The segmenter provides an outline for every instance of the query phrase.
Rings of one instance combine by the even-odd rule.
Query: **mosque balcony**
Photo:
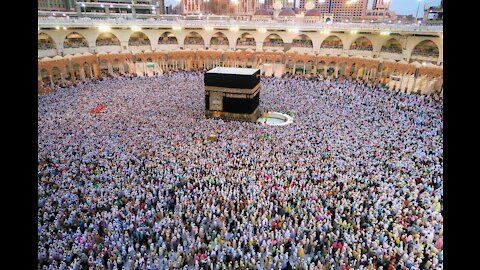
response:
[[[43,57],[52,57],[56,55],[57,55],[57,50],[55,49],[47,49],[43,50],[38,50],[38,57],[42,58]]]
[[[157,47],[156,51],[174,51],[179,49],[179,45],[177,44],[158,44]]]
[[[237,44],[236,47],[238,49],[244,50],[247,49],[255,50],[256,49],[256,45],[241,45]]]
[[[120,52],[121,50],[121,46],[119,45],[106,45],[102,46],[96,46],[95,48],[95,52],[99,53],[101,52],[105,53],[112,52]]]
[[[404,55],[400,52],[401,53],[384,52],[380,52],[378,56],[384,59],[385,59],[402,60],[403,56]]]
[[[437,62],[439,58],[439,56],[437,55],[426,55],[412,54],[411,58],[410,59],[421,63],[424,62]]]
[[[227,50],[229,49],[229,45],[225,44],[210,44],[210,49],[221,50]]]
[[[103,25],[108,25],[113,28],[127,28],[132,25],[136,25],[143,28],[154,28],[152,29],[177,27],[188,28],[201,28],[205,27],[224,28],[236,27],[240,29],[252,29],[266,28],[270,30],[287,30],[294,27],[300,31],[309,31],[321,29],[327,29],[337,31],[349,31],[352,29],[372,32],[377,33],[387,30],[392,33],[422,33],[439,34],[443,33],[443,25],[437,25],[419,24],[415,23],[409,24],[381,23],[346,23],[340,22],[328,23],[320,22],[316,23],[294,22],[296,23],[275,21],[267,22],[245,21],[238,21],[231,19],[185,20],[181,15],[175,20],[164,20],[151,18],[147,19],[113,18],[79,17],[81,18],[65,17],[60,18],[49,16],[51,17],[38,17],[38,27],[43,28],[68,27],[79,28],[83,27],[90,28],[94,28]]]
[[[134,52],[134,53],[147,51],[151,51],[152,49],[153,48],[149,45],[142,45],[138,46],[134,45],[129,45],[128,48],[130,50]]]
[[[290,52],[291,51],[297,52],[302,54],[305,53],[313,53],[313,47],[297,47],[293,46],[290,48]]]
[[[80,47],[78,48],[64,48],[63,51],[64,55],[68,55],[69,54],[73,55],[73,54],[89,52],[89,48],[87,47]]]
[[[370,50],[349,50],[347,51],[349,56],[358,56],[367,57],[371,57],[373,56],[373,52]]]
[[[198,50],[203,50],[205,46],[202,44],[185,44],[184,47],[185,49]]]
[[[341,55],[343,52],[343,50],[338,48],[320,48],[320,52],[321,54],[332,55]]]

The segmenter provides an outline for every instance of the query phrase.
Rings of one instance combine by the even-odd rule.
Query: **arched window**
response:
[[[178,41],[174,34],[170,32],[164,32],[160,37],[158,41],[158,44],[168,45],[171,44],[178,44]]]
[[[39,33],[38,36],[38,50],[43,50],[56,49],[56,46],[53,40],[48,34],[44,33]]]
[[[142,32],[134,32],[130,37],[128,43],[129,46],[151,46],[150,41],[146,34],[145,34]]]
[[[253,36],[254,35],[252,35],[248,33],[243,33],[237,40],[236,46],[256,46],[256,42]]]
[[[313,43],[310,37],[304,34],[302,34],[293,39],[292,43],[292,47],[302,47],[313,48]]]
[[[263,46],[266,47],[284,47],[284,42],[282,38],[279,35],[275,34],[270,34],[270,35],[266,37],[263,43]]]
[[[360,37],[353,42],[350,47],[350,50],[358,50],[367,51],[371,51],[373,50],[373,46],[371,41],[368,39],[364,37]]]
[[[88,43],[84,36],[76,32],[71,32],[73,33],[68,34],[65,39],[64,42],[64,48],[78,48],[87,47],[88,49]]]
[[[382,45],[381,52],[394,53],[401,54],[402,52],[402,47],[400,43],[397,39],[393,38],[392,38],[388,40]]]
[[[184,44],[187,45],[204,45],[204,41],[201,35],[196,32],[191,32],[185,37]]]
[[[321,47],[321,48],[328,49],[343,49],[343,44],[340,38],[334,35],[330,36],[329,36],[322,42]]]
[[[108,32],[106,32],[99,35],[96,40],[96,46],[120,46],[120,42],[118,38],[113,34]]]

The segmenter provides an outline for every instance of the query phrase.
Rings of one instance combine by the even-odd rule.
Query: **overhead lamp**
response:
[[[61,28],[59,26],[55,26],[55,29],[58,30]]]
[[[351,30],[350,33],[353,34],[357,34],[358,32],[358,30]]]
[[[104,32],[110,31],[112,29],[107,25],[101,25],[97,28],[101,31]]]
[[[103,8],[104,8],[104,4],[99,5]]]
[[[257,31],[264,33],[268,31],[264,28],[260,28],[256,30],[259,30]]]
[[[211,27],[205,27],[204,29],[207,31],[211,31],[215,28]]]
[[[81,6],[84,7],[85,7],[85,3],[81,3]]]
[[[323,34],[329,34],[330,32],[330,30],[321,30],[320,33]]]
[[[62,27],[63,30],[67,30],[67,27],[63,26],[65,27]]]
[[[237,27],[230,27],[230,30],[233,31],[239,31],[239,28]]]
[[[131,7],[131,5],[127,5],[127,8],[130,9]]]
[[[141,27],[137,26],[132,26],[131,29],[133,31],[140,31],[141,29]]]
[[[182,30],[182,27],[180,26],[174,26],[173,25],[172,30]]]
[[[380,31],[380,35],[390,35],[390,32],[386,31],[382,31],[381,33]]]
[[[293,28],[295,29],[288,29],[288,32],[297,33],[299,32],[299,29]]]

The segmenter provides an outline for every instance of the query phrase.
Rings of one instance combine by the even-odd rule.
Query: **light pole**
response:
[[[416,15],[416,19],[418,22],[418,13],[420,5],[420,2],[423,0],[417,0],[418,2],[417,10]]]

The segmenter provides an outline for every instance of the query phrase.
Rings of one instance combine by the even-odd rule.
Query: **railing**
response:
[[[188,28],[219,27],[227,28],[231,27],[246,28],[261,28],[276,29],[295,28],[301,30],[323,29],[340,30],[365,30],[373,31],[378,30],[394,32],[430,32],[443,33],[443,25],[408,24],[370,23],[345,23],[341,22],[331,23],[318,22],[314,23],[298,22],[286,22],[270,21],[266,22],[246,21],[236,21],[232,19],[224,20],[184,20],[182,15],[175,19],[163,20],[151,18],[147,19],[119,18],[93,18],[85,17],[81,18],[53,17],[38,17],[38,23],[39,27],[71,26],[72,27],[91,26],[98,26],[103,24],[115,27],[127,27],[133,25],[148,27],[175,27],[173,26]]]

